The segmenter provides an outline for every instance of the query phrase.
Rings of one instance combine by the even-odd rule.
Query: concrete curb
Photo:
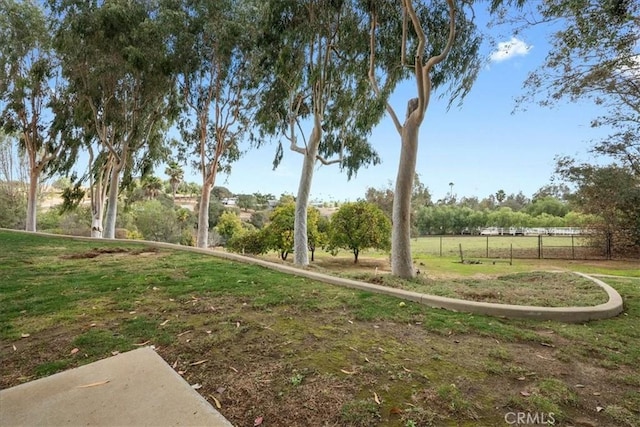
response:
[[[399,289],[333,276],[237,254],[216,251],[161,242],[121,239],[101,239],[88,237],[59,235],[43,233],[29,233],[57,237],[64,237],[78,240],[97,241],[112,241],[124,243],[139,243],[154,247],[186,251],[210,255],[229,260],[261,266],[266,268],[339,286],[392,296],[405,300],[417,302],[431,307],[469,313],[511,318],[546,320],[552,320],[570,323],[578,323],[614,317],[623,312],[623,300],[617,291],[603,281],[583,273],[575,272],[574,273],[591,280],[608,294],[608,299],[606,303],[588,307],[548,307],[515,305],[470,301],[431,295]]]

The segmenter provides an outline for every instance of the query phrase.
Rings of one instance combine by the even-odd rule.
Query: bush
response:
[[[227,249],[233,252],[247,254],[259,255],[265,253],[269,250],[267,240],[263,232],[255,230],[256,231],[249,231],[241,235],[233,237],[227,242]]]

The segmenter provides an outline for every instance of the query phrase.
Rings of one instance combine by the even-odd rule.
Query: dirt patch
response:
[[[99,248],[95,248],[85,252],[66,255],[61,255],[60,258],[63,259],[88,259],[95,258],[102,255],[115,254],[122,254],[124,253],[132,255],[144,255],[151,254],[160,252],[158,248],[149,246],[141,249],[122,248],[114,247],[116,248],[105,247]]]

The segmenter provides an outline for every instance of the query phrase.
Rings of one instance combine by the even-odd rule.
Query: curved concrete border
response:
[[[463,312],[511,318],[550,320],[573,323],[579,323],[588,321],[615,317],[623,311],[623,300],[616,290],[601,280],[579,272],[574,273],[591,280],[608,294],[608,302],[596,306],[580,307],[549,307],[516,305],[470,301],[431,295],[373,284],[324,274],[237,254],[216,251],[161,242],[121,239],[111,239],[107,240],[88,237],[60,235],[43,233],[29,233],[57,237],[63,237],[81,240],[107,242],[138,243],[156,247],[187,251],[215,256],[221,258],[260,266],[274,270],[335,285],[392,296],[406,300],[417,302],[431,307]],[[6,230],[10,231],[27,232],[16,230]]]

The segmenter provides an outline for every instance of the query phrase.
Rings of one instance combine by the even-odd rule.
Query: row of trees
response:
[[[202,180],[198,217],[197,246],[208,246],[210,196],[218,171],[227,171],[242,152],[241,141],[248,140],[258,145],[272,138],[277,140],[276,167],[284,154],[283,142],[304,158],[295,202],[294,263],[307,265],[309,195],[316,164],[337,164],[351,176],[360,168],[380,161],[367,136],[386,112],[400,135],[400,158],[392,207],[392,272],[408,278],[414,274],[410,249],[412,202],[419,130],[434,89],[440,87],[450,103],[464,98],[482,65],[478,54],[481,38],[474,24],[473,2],[458,0],[413,1],[253,0],[156,0],[147,2],[60,0],[39,2],[8,0],[0,3],[0,124],[5,135],[17,136],[30,164],[26,230],[36,230],[36,198],[38,182],[44,173],[64,173],[74,167],[79,152],[85,151],[90,159],[84,180],[89,182],[93,236],[115,237],[119,193],[131,185],[135,177],[148,175],[173,150],[199,170]],[[611,107],[612,115],[594,121],[594,125],[613,126],[615,133],[595,149],[613,156],[637,172],[637,76],[638,3],[601,0],[538,2],[520,22],[555,21],[565,29],[552,35],[553,49],[540,72],[533,73],[526,84],[532,98],[543,92],[552,94],[544,100],[592,98]],[[399,81],[414,78],[417,97],[408,101],[404,122],[387,101]],[[524,0],[493,0],[490,10],[500,17],[512,17],[513,8],[502,14],[499,8],[525,5]],[[171,125],[179,129],[180,141],[165,140]]]
[[[312,262],[316,250],[322,248],[334,254],[340,249],[349,250],[354,256],[354,262],[358,262],[360,251],[370,248],[385,250],[390,250],[391,222],[376,205],[363,201],[343,204],[330,218],[321,215],[319,210],[313,207],[308,208],[307,216],[308,221],[305,252],[310,252]],[[238,216],[231,212],[223,213],[215,229],[227,240],[227,248],[231,251],[254,254],[262,254],[275,249],[284,261],[291,252],[295,252],[295,203],[289,202],[278,206],[269,214],[269,221],[263,229],[249,229],[243,226]]]

